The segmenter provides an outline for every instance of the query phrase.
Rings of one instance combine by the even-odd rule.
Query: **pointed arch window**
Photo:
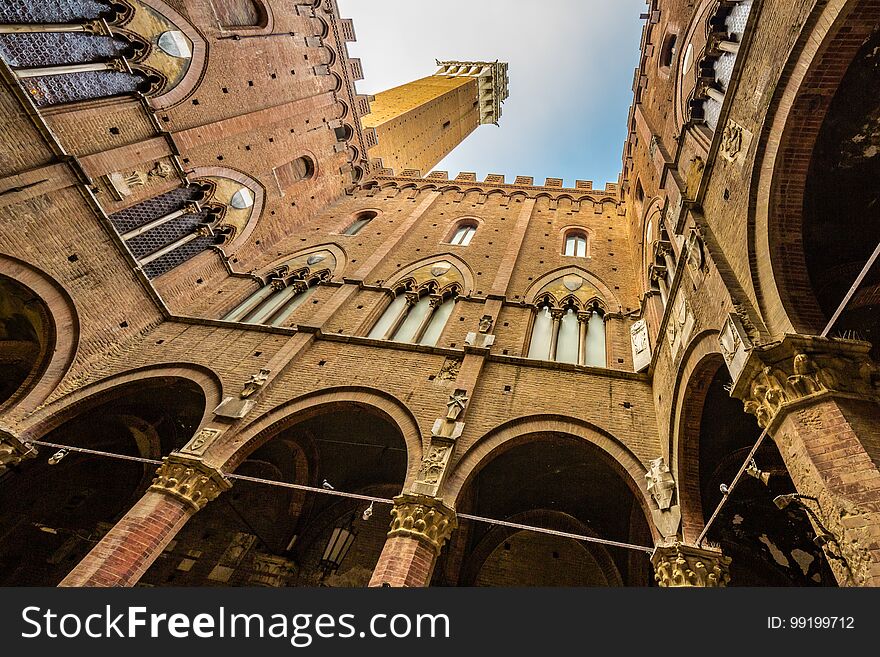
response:
[[[588,237],[585,231],[573,230],[566,233],[565,237],[564,252],[564,256],[586,258],[588,253]]]
[[[370,338],[431,346],[436,345],[453,311],[459,290],[455,287],[442,294],[435,293],[435,286],[428,285],[419,291],[411,291],[406,287],[398,289],[395,297],[368,334]]]
[[[373,211],[365,211],[358,214],[355,219],[343,232],[344,235],[352,236],[356,235],[369,223],[379,215]]]
[[[477,230],[477,226],[476,222],[469,221],[458,224],[449,241],[449,244],[461,246],[469,246]]]
[[[286,277],[271,273],[266,284],[247,298],[222,318],[229,321],[270,326],[283,326],[298,307],[317,291],[319,282],[329,277],[329,271],[306,277],[302,272]]]
[[[605,327],[604,314],[598,302],[594,302],[586,309],[582,309],[579,302],[573,299],[568,300],[564,305],[557,305],[551,297],[547,297],[538,302],[533,322],[527,355],[528,358],[597,367],[606,367]]]

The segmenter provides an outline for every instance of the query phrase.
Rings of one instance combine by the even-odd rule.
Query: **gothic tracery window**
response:
[[[153,12],[149,24],[155,34],[140,34],[132,30],[132,17],[135,11],[148,11],[135,4],[102,0],[84,0],[77,2],[51,0],[42,2],[24,3],[7,2],[0,4],[0,55],[10,67],[23,88],[37,106],[41,107],[105,97],[141,93],[155,96],[179,81],[188,69],[192,54],[192,44],[186,36],[160,14]]]
[[[367,336],[371,338],[431,346],[436,345],[452,313],[459,291],[455,285],[439,294],[435,286],[429,283],[416,290],[412,290],[410,285],[403,286],[398,289],[394,298]]]
[[[283,326],[295,311],[299,307],[315,292],[320,281],[329,277],[329,270],[312,274],[307,270],[289,274],[283,269],[270,273],[265,284],[222,318],[226,321],[230,321],[271,326]]]
[[[570,298],[562,304],[556,303],[552,297],[548,296],[538,302],[531,333],[527,357],[540,360],[545,360],[597,367],[606,367],[605,329],[604,312],[596,301],[585,308],[576,298]]]

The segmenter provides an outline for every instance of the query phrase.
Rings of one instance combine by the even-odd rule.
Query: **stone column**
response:
[[[655,572],[655,579],[660,587],[725,587],[729,581],[729,570],[730,558],[725,556],[717,548],[699,547],[676,542],[656,547],[651,559]]]
[[[457,525],[456,513],[441,500],[433,497],[408,493],[397,497],[392,512],[391,530],[373,574],[369,586],[374,587],[388,586],[395,587],[425,587],[429,585],[437,557]]]
[[[805,336],[788,335],[781,341],[752,348],[736,373],[732,395],[740,399],[777,444],[797,492],[794,502],[811,510],[810,518],[839,584],[847,586],[880,586],[880,418],[880,369],[869,357],[870,343]]]
[[[566,311],[559,309],[552,309],[550,312],[552,320],[552,326],[550,344],[549,360],[554,361],[556,360],[557,352],[557,344],[562,318]]]
[[[588,324],[592,315],[592,311],[580,311],[578,315],[579,338],[578,339],[578,365],[585,365],[586,361],[586,340],[588,329]]]
[[[58,585],[64,587],[129,587],[134,585],[191,517],[231,485],[220,472],[206,465],[199,459],[176,454],[164,458],[151,486],[145,494],[71,572]]]

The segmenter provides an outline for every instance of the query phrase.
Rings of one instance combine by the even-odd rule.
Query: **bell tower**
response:
[[[433,75],[387,90],[376,95],[370,106],[371,113],[362,118],[364,129],[375,129],[378,144],[369,150],[371,160],[381,159],[383,167],[393,169],[398,176],[405,170],[417,170],[423,175],[428,173],[448,154],[481,124],[498,124],[502,111],[502,104],[508,97],[508,64],[500,62],[437,61],[438,69]]]

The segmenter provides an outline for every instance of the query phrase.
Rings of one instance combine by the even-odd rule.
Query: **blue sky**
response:
[[[637,63],[645,0],[448,0],[439,5],[418,0],[337,0],[343,17],[354,19],[357,42],[349,44],[350,55],[361,58],[366,78],[358,83],[359,93],[374,93],[435,72],[435,59],[500,60],[510,63],[510,96],[504,105],[500,126],[482,126],[437,167],[454,175],[462,171],[475,171],[481,180],[488,173],[504,173],[510,183],[516,175],[532,175],[539,184],[547,177],[560,177],[571,187],[576,179],[592,180],[597,187],[618,180],[634,71]]]

